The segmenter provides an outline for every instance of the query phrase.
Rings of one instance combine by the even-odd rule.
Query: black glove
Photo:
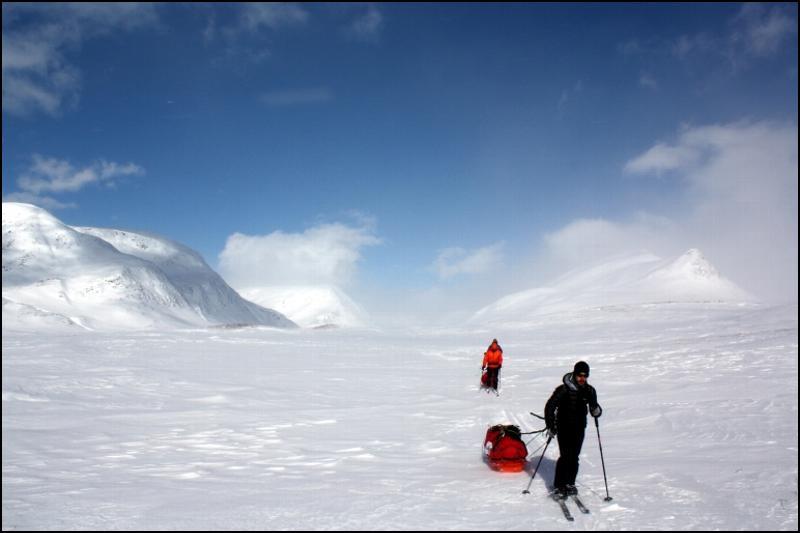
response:
[[[591,409],[590,414],[595,418],[599,418],[602,414],[602,408],[598,405]]]
[[[555,438],[557,433],[555,429],[555,428],[548,427],[546,433],[546,434],[549,440],[550,439]]]

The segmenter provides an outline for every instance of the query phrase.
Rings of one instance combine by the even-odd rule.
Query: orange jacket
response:
[[[502,349],[494,345],[485,352],[483,360],[483,365],[490,368],[494,368],[502,366],[503,360],[502,353],[503,355]]]

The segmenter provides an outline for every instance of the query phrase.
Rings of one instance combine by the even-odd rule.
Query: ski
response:
[[[590,510],[584,505],[577,495],[571,495],[571,497],[579,509],[583,514],[589,514]]]
[[[565,500],[552,496],[552,499],[558,503],[567,521],[574,521],[574,518],[566,505]]]

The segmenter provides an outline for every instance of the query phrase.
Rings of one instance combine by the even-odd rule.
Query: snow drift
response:
[[[134,329],[162,326],[259,325],[286,328],[296,325],[279,313],[244,300],[192,250],[162,237],[129,231],[67,226],[43,209],[27,204],[3,202],[2,214],[3,319],[18,327],[43,327],[48,325]]]

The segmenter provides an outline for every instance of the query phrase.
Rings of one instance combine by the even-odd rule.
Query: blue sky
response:
[[[636,247],[666,255],[699,246],[724,274],[764,297],[797,296],[797,138],[797,7],[793,4],[590,5],[572,4],[266,4],[3,4],[3,198],[40,204],[68,224],[147,230],[175,239],[197,250],[233,284],[326,283],[343,286],[367,300],[385,300],[388,294],[416,294],[413,306],[459,301],[455,294],[497,295],[527,287],[579,262]],[[766,167],[736,164],[743,151]],[[786,265],[765,275],[761,261]],[[265,262],[284,264],[271,275]],[[721,178],[720,167],[738,170]]]

